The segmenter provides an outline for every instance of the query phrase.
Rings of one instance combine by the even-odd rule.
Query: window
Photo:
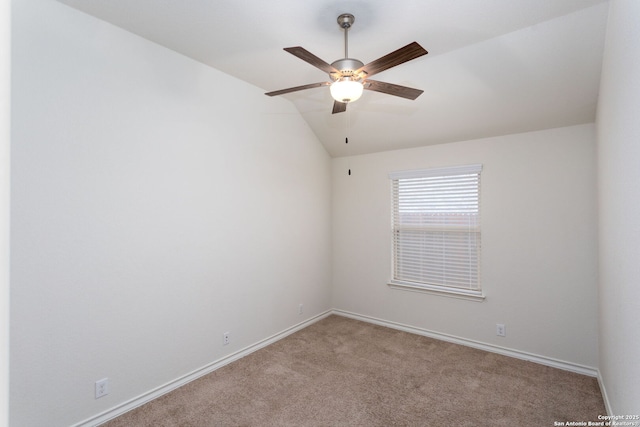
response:
[[[479,272],[481,241],[480,218],[480,176],[482,164],[455,167],[397,172],[389,174],[392,181],[392,225],[393,275],[390,286],[398,288],[440,293],[467,299],[482,299]]]

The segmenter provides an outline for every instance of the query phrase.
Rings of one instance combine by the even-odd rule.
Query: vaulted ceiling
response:
[[[424,93],[414,101],[370,91],[348,107],[347,113],[331,114],[332,100],[327,86],[281,96],[294,105],[332,156],[352,155],[523,132],[593,122],[595,118],[608,8],[607,0],[305,0],[188,0],[58,0],[62,2],[268,91],[329,80],[325,73],[284,51],[284,47],[301,46],[329,63],[344,57],[343,33],[336,21],[337,16],[346,12],[355,15],[355,23],[349,33],[349,56],[367,63],[414,41],[421,44],[430,54],[377,74],[376,80],[422,89]],[[241,114],[243,106],[230,103],[230,114]],[[349,146],[343,143],[348,132]]]

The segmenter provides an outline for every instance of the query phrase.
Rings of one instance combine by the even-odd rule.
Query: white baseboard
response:
[[[212,372],[226,365],[244,357],[312,324],[327,317],[332,314],[332,309],[322,313],[249,346],[213,362],[187,374],[149,391],[141,395],[114,407],[108,410],[83,421],[73,425],[72,427],[94,427],[104,423],[176,389],[194,380]]]
[[[599,369],[597,371],[597,376],[598,382],[603,399],[607,415],[614,415],[609,401],[604,382]]]
[[[425,329],[363,315],[341,310],[334,309],[332,313],[338,315],[411,333],[466,346],[494,353],[529,361],[556,368],[581,374],[593,377],[599,377],[598,372],[596,368],[586,366],[542,356],[476,341],[436,332]]]

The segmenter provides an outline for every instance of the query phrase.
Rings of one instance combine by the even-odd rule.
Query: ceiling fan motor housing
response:
[[[332,63],[331,66],[340,71],[340,73],[331,73],[330,76],[334,81],[339,79],[343,77],[349,77],[355,80],[360,80],[363,76],[353,74],[354,72],[364,66],[364,63],[356,59],[350,58],[343,58]]]

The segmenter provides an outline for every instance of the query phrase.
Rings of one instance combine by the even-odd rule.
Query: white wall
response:
[[[640,359],[640,228],[638,221],[640,214],[640,82],[638,78],[640,74],[640,2],[633,0],[612,0],[610,4],[609,19],[600,91],[597,121],[598,136],[600,277],[599,282],[600,319],[599,326],[600,372],[612,415],[640,414]]]
[[[81,421],[296,324],[330,308],[330,158],[290,103],[264,96],[261,90],[51,0],[21,0],[13,2],[12,218],[11,423],[16,426],[62,426]],[[94,382],[104,377],[110,378],[110,395],[94,400]],[[222,332],[231,331],[232,343],[222,348]],[[305,315],[298,315],[298,303],[305,303]]]
[[[10,292],[9,269],[9,227],[10,161],[10,57],[11,53],[10,32],[11,27],[10,12],[10,2],[3,0],[0,4],[0,426],[8,424],[9,394],[9,296]]]
[[[595,130],[593,124],[360,156],[333,159],[333,306],[342,310],[545,357],[591,368],[597,368],[597,285]],[[470,164],[483,163],[481,191],[482,219],[482,284],[486,298],[482,303],[392,289],[386,285],[391,273],[390,216],[390,184],[388,173],[393,171]],[[505,323],[508,336],[502,338],[496,336],[496,323]],[[346,175],[348,166],[353,175]],[[367,141],[349,141],[355,144]]]

